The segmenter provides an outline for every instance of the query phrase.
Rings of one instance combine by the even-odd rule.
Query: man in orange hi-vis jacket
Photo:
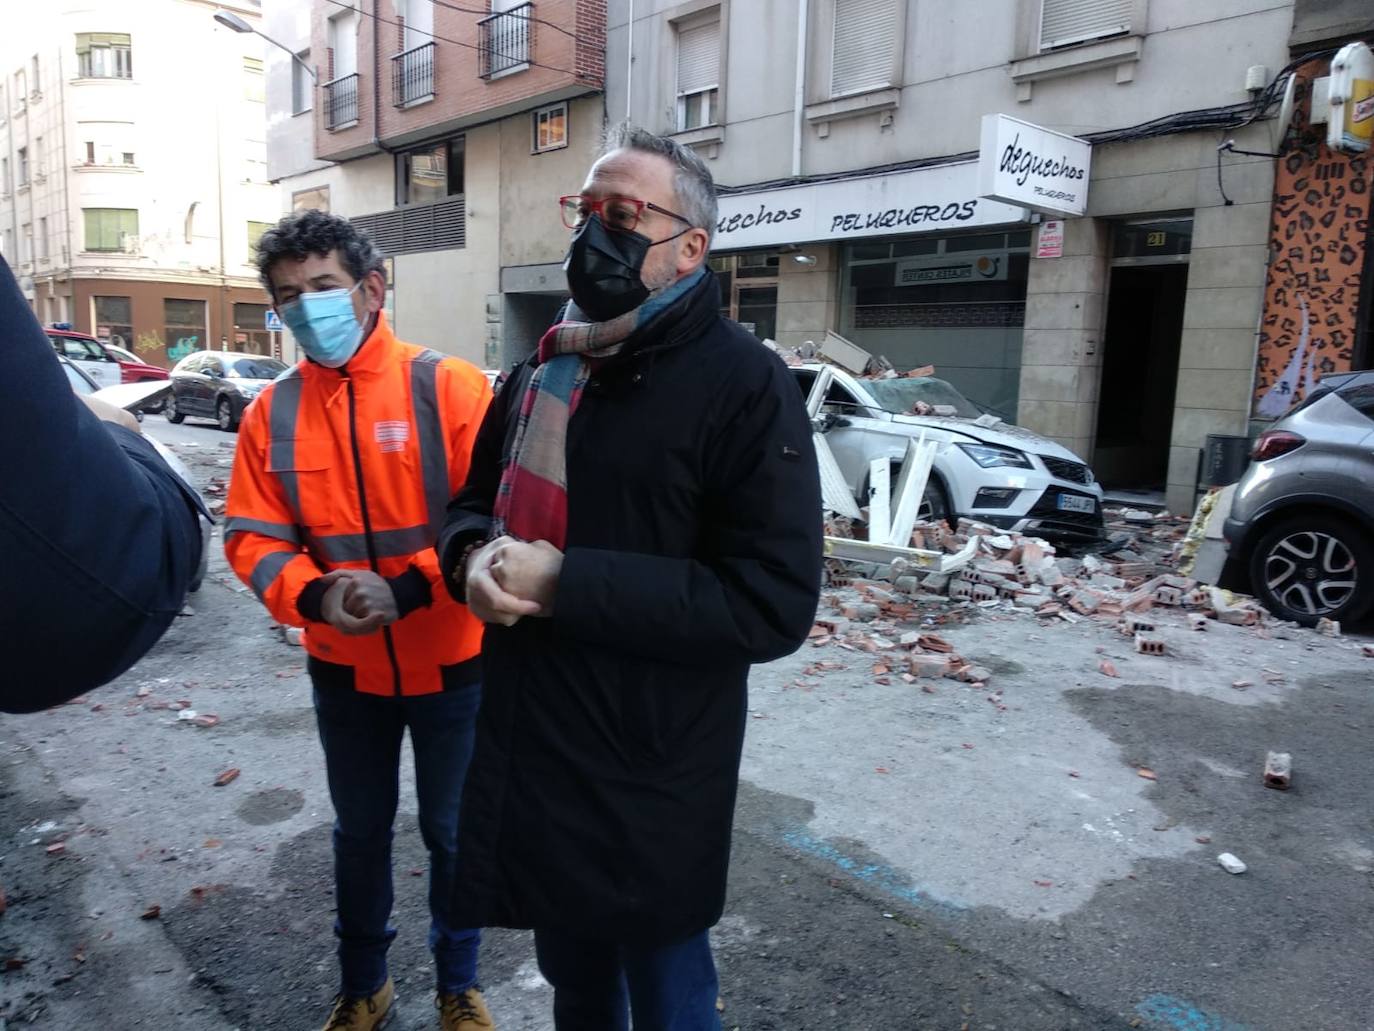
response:
[[[289,215],[260,238],[257,261],[262,281],[306,357],[263,390],[243,416],[226,510],[225,537],[228,560],[281,624],[302,626],[333,808],[340,989],[325,1029],[371,1031],[387,1018],[395,993],[386,965],[392,903],[391,839],[397,804],[401,740],[408,727],[413,743],[420,828],[430,855],[431,948],[436,959],[438,1020],[446,1031],[472,1031],[493,1026],[476,983],[479,930],[451,927],[443,915],[453,887],[461,790],[472,749],[480,689],[481,624],[444,588],[433,548],[449,500],[466,479],[472,443],[492,395],[484,374],[471,364],[396,340],[381,310],[385,294],[383,256],[349,221],[314,210]]]

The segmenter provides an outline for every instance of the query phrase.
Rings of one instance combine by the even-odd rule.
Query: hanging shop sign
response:
[[[895,286],[919,286],[979,282],[1003,281],[1007,279],[1007,257],[1005,253],[982,253],[972,252],[968,254],[911,258],[896,262]]]
[[[1028,218],[1025,209],[977,196],[977,165],[971,161],[886,174],[721,196],[713,249],[720,251],[858,238],[955,231],[968,228],[1021,223]]]
[[[1343,47],[1333,60],[1329,86],[1330,115],[1328,120],[1327,143],[1330,148],[1350,154],[1359,154],[1368,151],[1374,138],[1374,52],[1365,43],[1355,42]]]
[[[1064,243],[1064,220],[1044,220],[1040,226],[1037,246],[1035,257],[1039,259],[1052,258],[1058,258],[1062,256]]]
[[[1053,131],[1000,114],[988,114],[982,118],[978,192],[980,196],[1044,213],[1080,216],[1086,212],[1090,165],[1091,145],[1082,139]]]

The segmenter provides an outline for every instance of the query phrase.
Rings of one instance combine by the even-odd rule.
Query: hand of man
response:
[[[370,571],[345,569],[331,571],[322,578],[328,586],[321,602],[321,611],[324,621],[343,633],[352,636],[359,636],[377,632],[385,623],[385,613],[369,609],[367,615],[361,618],[350,613],[346,607],[350,592],[357,577],[363,574],[374,576]],[[382,581],[388,592],[391,588]],[[392,603],[394,609],[394,597]]]
[[[141,433],[141,428],[135,416],[125,410],[100,399],[87,395],[77,395],[80,400],[96,415],[102,420],[122,426],[135,432]]]
[[[343,602],[344,611],[358,620],[366,620],[378,615],[382,616],[382,625],[388,625],[399,618],[399,612],[394,593],[389,583],[378,574],[369,570],[351,570]]]
[[[548,617],[552,615],[564,554],[548,541],[537,541],[532,543],[514,542],[508,543],[495,554],[490,566],[492,575],[500,589],[518,598],[537,603],[539,609],[536,615]]]
[[[480,621],[508,627],[512,626],[525,616],[539,615],[540,607],[537,602],[520,598],[504,590],[497,582],[492,573],[492,563],[505,547],[518,542],[507,536],[503,536],[472,552],[468,559],[464,573],[467,604],[470,610]]]

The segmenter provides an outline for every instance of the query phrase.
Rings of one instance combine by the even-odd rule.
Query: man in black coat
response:
[[[44,332],[25,301],[7,264],[0,258],[0,337],[6,361],[0,380],[0,440],[5,440],[5,456],[0,465],[0,628],[5,670],[0,675],[0,712],[31,712],[61,703],[122,674],[156,642],[180,610],[200,563],[202,544],[197,497],[143,437],[132,417],[110,406],[78,400]]]
[[[739,764],[746,723],[748,668],[794,652],[813,625],[821,576],[822,522],[819,480],[802,396],[783,363],[740,327],[719,315],[719,290],[705,263],[717,211],[711,175],[691,149],[627,126],[617,129],[579,195],[562,201],[572,240],[565,266],[573,302],[528,362],[516,368],[496,398],[478,436],[468,482],[452,503],[437,548],[450,585],[488,625],[484,645],[486,687],[464,800],[453,918],[465,926],[533,927],[541,971],[554,988],[558,1031],[625,1029],[631,1009],[636,1031],[718,1029],[716,973],[706,933],[722,914]]]

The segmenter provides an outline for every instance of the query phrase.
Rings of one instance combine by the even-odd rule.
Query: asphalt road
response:
[[[726,919],[715,929],[727,1029],[886,1031],[1049,1031],[1138,1027],[1184,1031],[1346,1031],[1372,1027],[1374,852],[1369,735],[1374,722],[1374,665],[1352,640],[1214,626],[1206,635],[1170,630],[1171,658],[1140,657],[1105,624],[1051,626],[981,613],[939,628],[963,654],[992,669],[998,696],[942,680],[933,689],[875,682],[872,656],[827,645],[755,671]],[[282,643],[259,604],[229,573],[217,549],[206,585],[155,651],[120,681],[53,712],[0,721],[0,886],[8,900],[0,941],[0,1027],[208,1030],[317,1027],[334,987],[328,801],[301,650]],[[401,1000],[397,1031],[433,1027],[421,848],[408,786],[395,838],[399,936],[391,955]],[[545,1031],[552,1023],[527,933],[491,930],[484,940],[482,975],[501,1028]],[[143,428],[173,445],[200,476],[225,476],[235,437],[195,421],[175,428],[153,415]],[[1285,794],[1262,787],[1258,770],[1271,747],[1294,753],[1295,787]],[[159,703],[183,701],[221,722],[198,728]],[[1227,849],[1251,865],[1241,877],[1224,873],[1214,859]],[[1097,672],[1103,657],[1119,666],[1120,680]],[[211,785],[229,767],[242,771],[230,785]],[[819,672],[818,659],[846,667]]]

